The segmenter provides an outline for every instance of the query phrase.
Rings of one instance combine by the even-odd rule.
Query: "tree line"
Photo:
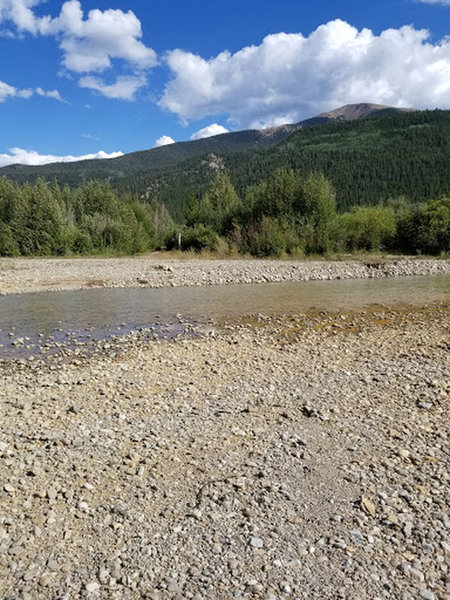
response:
[[[420,203],[410,203],[403,196],[373,205],[355,205],[345,212],[337,210],[335,189],[323,173],[312,171],[305,176],[286,166],[274,170],[270,176],[238,194],[227,174],[219,173],[202,194],[190,193],[183,224],[175,223],[164,205],[154,200],[145,202],[136,195],[126,194],[121,197],[107,182],[89,181],[73,190],[66,186],[62,188],[55,181],[49,184],[42,179],[20,185],[5,178],[0,178],[0,256],[68,255],[106,253],[134,254],[157,248],[218,251],[226,253],[244,253],[259,257],[287,254],[296,256],[340,252],[372,251],[382,249],[397,252],[438,254],[450,252],[450,196],[443,196]]]
[[[346,212],[337,212],[335,191],[329,180],[322,173],[312,172],[303,177],[293,169],[282,167],[275,170],[268,179],[247,188],[242,202],[227,174],[218,174],[201,198],[192,193],[186,213],[186,224],[182,233],[182,248],[217,250],[223,248],[251,254],[255,256],[279,256],[285,253],[295,255],[321,254],[339,252],[373,251],[382,249],[398,252],[437,254],[450,252],[450,197],[446,196],[420,203],[411,204],[403,196],[373,205],[356,205]]]
[[[73,190],[66,186],[61,189],[56,182],[49,184],[39,177],[32,185],[28,183],[20,185],[5,178],[0,178],[0,256],[19,256],[113,253],[132,254],[151,250],[162,244],[167,231],[173,226],[173,222],[165,207],[156,202],[142,203],[137,196],[127,195],[121,198],[106,182],[90,181]]]

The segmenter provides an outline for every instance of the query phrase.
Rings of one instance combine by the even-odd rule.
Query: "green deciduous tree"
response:
[[[325,227],[331,222],[336,215],[335,194],[333,189],[330,183],[322,173],[315,173],[313,172],[308,175],[303,184],[302,189],[302,196],[299,208],[301,214],[305,217],[306,221],[316,227]]]
[[[298,216],[302,201],[303,192],[302,187],[302,183],[299,175],[291,169],[282,167],[275,170],[266,182],[255,187],[250,193],[254,195],[250,199],[254,216],[259,219],[265,216],[293,221]]]
[[[421,205],[415,216],[414,223],[416,233],[415,240],[416,249],[424,253],[434,254],[438,254],[442,252],[450,252],[450,197],[443,197],[428,202]]]
[[[227,174],[217,175],[199,202],[193,195],[191,197],[188,209],[187,220],[189,225],[201,224],[212,227],[218,234],[223,234],[231,230],[233,222],[241,207],[241,202]]]

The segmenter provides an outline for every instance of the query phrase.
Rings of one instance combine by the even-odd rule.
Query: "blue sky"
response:
[[[450,0],[380,0],[375,3],[357,1],[247,0],[221,2],[192,0],[153,1],[121,0],[0,0],[0,166],[16,162],[33,164],[84,157],[105,157],[237,129],[267,127],[300,120],[347,103],[368,102],[422,108],[450,108]]]

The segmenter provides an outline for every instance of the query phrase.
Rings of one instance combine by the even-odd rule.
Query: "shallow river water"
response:
[[[204,322],[211,318],[221,320],[259,313],[267,315],[300,313],[312,308],[328,311],[357,310],[372,304],[394,305],[405,304],[415,305],[450,300],[450,275],[432,276],[280,283],[147,289],[94,289],[74,291],[41,293],[6,296],[0,298],[0,355],[24,354],[27,347],[42,339],[63,340],[70,334],[78,338],[100,339],[142,327],[154,327],[160,337],[168,337],[183,330],[179,317],[193,323]]]

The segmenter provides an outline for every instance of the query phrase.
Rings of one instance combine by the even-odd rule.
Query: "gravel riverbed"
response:
[[[270,600],[349,599],[449,600],[450,539],[449,408],[449,304],[414,308],[373,307],[360,313],[315,313],[267,318],[260,315],[229,324],[214,324],[172,341],[149,340],[140,332],[99,344],[96,352],[88,354],[82,345],[42,360],[2,360],[0,368],[0,597],[12,600],[83,599],[222,600],[241,598]],[[25,289],[34,265],[60,264],[46,261],[20,261],[8,274],[9,290]],[[167,272],[139,259],[135,264],[154,283],[161,276],[183,281],[181,261]],[[302,263],[282,263],[286,277],[302,272]],[[365,266],[338,263],[327,268],[342,273]],[[325,273],[323,263],[308,263],[309,274]],[[268,274],[273,261],[247,267]],[[111,278],[100,276],[110,286],[123,281],[111,270]],[[448,260],[432,263],[448,269]],[[199,263],[196,278],[207,268]]]
[[[151,255],[144,257],[110,258],[32,258],[0,258],[0,294],[106,287],[166,287],[248,283],[368,278],[438,274],[450,274],[450,260],[440,260],[416,258],[371,258],[366,260],[318,261],[282,260],[253,260],[235,259],[231,260],[169,259],[165,257]]]

